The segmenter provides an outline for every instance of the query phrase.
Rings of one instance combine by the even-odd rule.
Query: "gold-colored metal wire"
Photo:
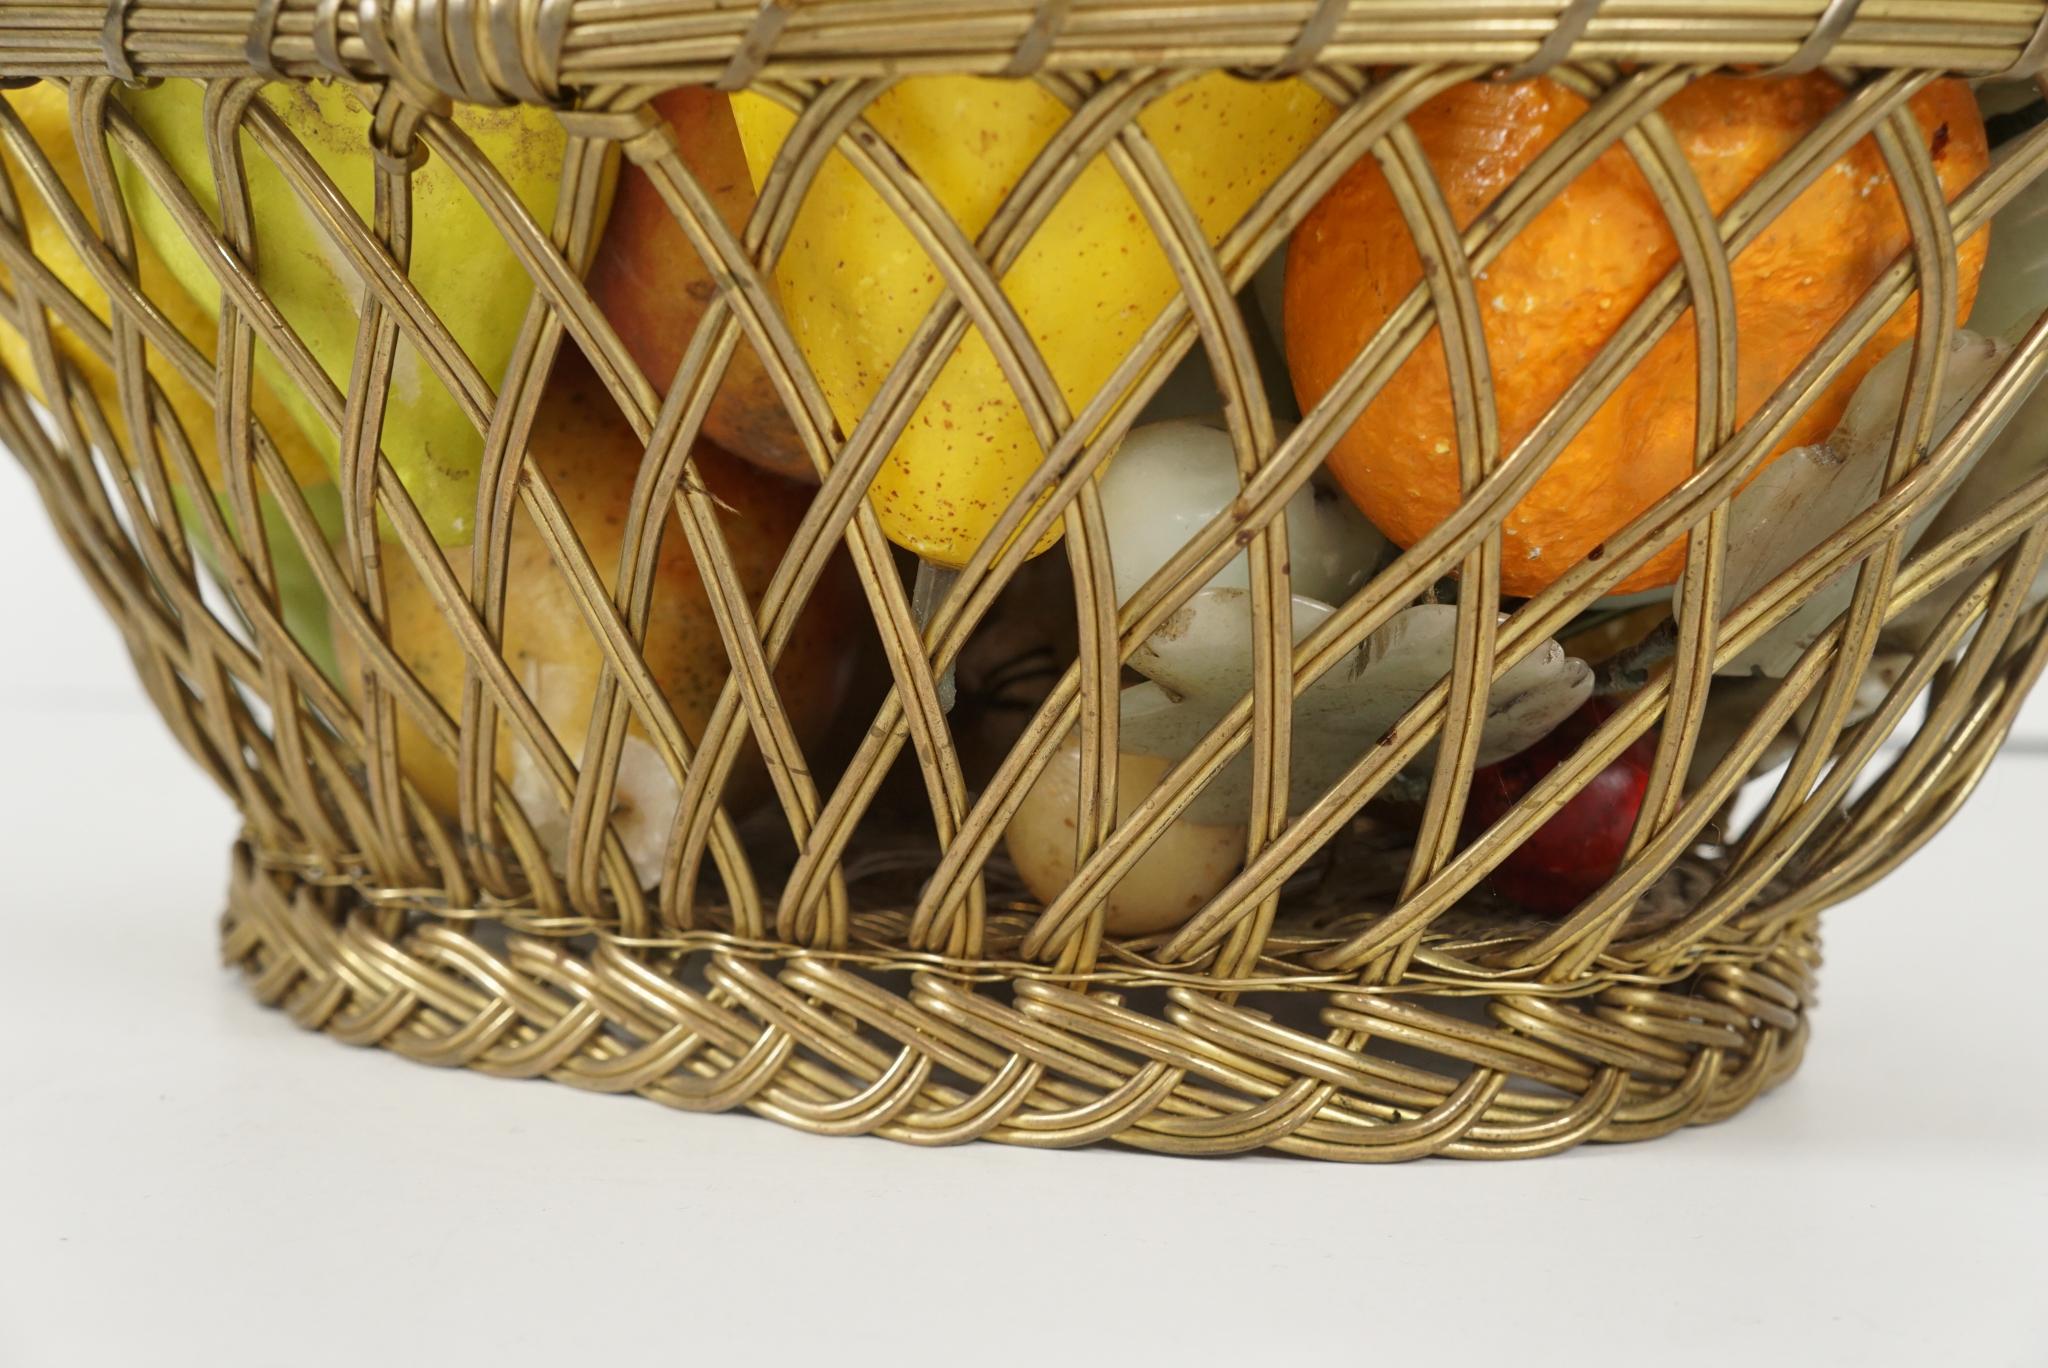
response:
[[[2048,611],[2023,602],[2048,546],[2048,477],[2037,477],[1941,543],[1905,554],[1904,529],[2048,368],[2048,324],[2029,331],[1959,423],[1931,442],[1938,359],[1955,324],[1956,250],[2048,164],[2048,128],[2021,134],[1979,182],[1945,203],[1904,106],[1936,74],[2031,76],[2048,55],[2043,0],[1254,0],[769,0],[484,0],[447,8],[336,0],[63,0],[0,9],[0,74],[61,84],[88,196],[77,202],[19,119],[0,108],[0,317],[30,361],[0,376],[0,427],[178,739],[242,808],[223,942],[260,999],[340,1038],[421,1059],[713,1110],[741,1107],[819,1133],[1071,1147],[1103,1139],[1178,1154],[1270,1148],[1322,1158],[1521,1157],[1723,1119],[1794,1069],[1806,1042],[1821,910],[1877,880],[1954,816],[2048,658]],[[1283,811],[1292,700],[1438,580],[1497,587],[1502,519],[1658,338],[1677,326],[1698,337],[1701,455],[1694,476],[1498,625],[1466,595],[1452,672],[1306,811]],[[1622,147],[1664,206],[1681,258],[1531,434],[1502,450],[1473,303],[1477,276],[1587,163]],[[1462,505],[1297,644],[1285,625],[1285,506],[1405,359],[1441,334],[1468,443]],[[1439,262],[1298,426],[1277,437],[1234,298],[1348,165],[1376,155],[1413,232]],[[1483,838],[1457,841],[1488,685],[1678,537],[1690,535],[1676,658]],[[865,492],[947,357],[971,328],[990,345],[1049,452],[929,619],[921,623]],[[772,274],[826,151],[841,153],[930,252],[945,287],[861,420],[842,433],[775,297]],[[1731,261],[1848,146],[1872,136],[1890,166],[1913,242],[1759,412],[1737,421]],[[1802,412],[1886,321],[1917,302],[1922,323],[1885,495],[1748,602],[1719,612],[1729,502]],[[1001,279],[1083,168],[1102,160],[1142,204],[1181,288],[1092,401],[1072,413]],[[1181,357],[1201,347],[1234,411],[1244,492],[1124,603],[1111,590],[1093,476]],[[1118,668],[1201,584],[1250,548],[1259,681],[1129,817],[1113,820]],[[938,72],[1029,78],[1073,112],[984,232],[969,240],[903,161],[877,154],[866,110],[900,78]],[[1338,108],[1326,132],[1212,248],[1135,113],[1196,73],[1298,74]],[[742,590],[690,453],[711,398],[742,347],[758,355],[820,484],[765,594]],[[971,785],[940,690],[1044,534],[1064,524],[1080,641],[985,782]],[[611,160],[641,168],[723,288],[665,391],[640,370],[585,286]],[[1717,218],[1656,111],[1701,71],[1825,66],[1851,86],[1843,103]],[[1547,75],[1586,98],[1587,113],[1471,226],[1458,229],[1405,117],[1449,84],[1490,74]],[[431,158],[483,206],[535,287],[505,375],[491,383],[409,277],[413,174]],[[1564,921],[1514,914],[1481,884],[1552,806],[1656,728],[1646,813],[1620,875]],[[1245,869],[1183,928],[1140,940],[1103,935],[1106,895],[1214,775],[1248,751],[1266,787]],[[565,350],[583,355],[646,448],[612,588],[526,445],[546,379]],[[841,551],[863,590],[889,683],[842,771],[812,768],[773,677],[802,611]],[[535,527],[596,636],[604,664],[581,752],[562,747],[501,655],[513,521]],[[266,157],[363,286],[354,375],[339,387],[263,292],[243,156]],[[456,576],[380,446],[398,349],[423,357],[484,440],[470,575]],[[647,100],[688,83],[752,89],[797,117],[744,230],[730,231]],[[731,667],[705,726],[688,733],[642,659],[660,599],[651,551],[672,516],[703,576]],[[1704,781],[1687,777],[1713,675],[1845,570],[1856,595]],[[1090,753],[1079,873],[1049,908],[1031,901],[997,850],[1008,818],[1077,726]],[[327,76],[359,82],[371,107],[379,212],[360,220],[258,88]],[[116,156],[198,250],[223,299],[211,358],[180,333],[142,286]],[[552,104],[569,135],[554,219],[538,223],[450,115],[457,102]],[[272,356],[337,438],[346,535],[331,544],[252,405],[256,352]],[[222,211],[212,216],[114,97],[118,81],[205,77],[204,128]],[[652,739],[682,791],[661,881],[644,889],[610,820],[628,728]],[[461,707],[445,710],[392,648],[380,564],[403,558],[427,583],[467,667]],[[299,545],[367,686],[345,697],[289,631],[261,528],[268,501]],[[208,483],[157,377],[173,374],[212,402],[226,497],[192,512],[220,567],[212,585],[172,495]],[[1950,606],[1872,718],[1845,723],[1884,624],[1931,600]],[[571,816],[567,856],[553,864],[493,757],[512,735]],[[1758,817],[1733,836],[1716,825],[1762,755],[1802,705],[1815,717]],[[104,322],[36,253],[17,194],[36,196],[110,303]],[[398,763],[401,718],[455,768],[460,813],[444,823]],[[1367,805],[1441,737],[1418,833],[1377,821]],[[773,780],[772,841],[724,806],[750,744]],[[901,759],[921,811],[883,789]],[[79,358],[117,377],[111,408]]]

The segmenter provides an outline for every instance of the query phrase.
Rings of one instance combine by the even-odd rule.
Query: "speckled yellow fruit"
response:
[[[856,168],[837,152],[823,164],[797,218],[775,278],[785,311],[843,430],[853,429],[945,284],[934,262]],[[1070,187],[1002,281],[1072,411],[1091,401],[1136,340],[1178,291],[1176,277],[1140,208],[1107,158],[1098,157]],[[1044,454],[982,335],[971,330],[944,367],[873,483],[873,506],[888,537],[929,561],[958,567],[966,562]],[[970,240],[981,234],[1020,177],[1067,119],[1067,107],[1034,83],[971,77],[915,77],[896,84],[867,107],[867,121],[936,196]],[[1212,72],[1152,102],[1139,118],[1213,244],[1220,240],[1335,114],[1330,104],[1299,82],[1252,83]],[[734,98],[734,111],[756,184],[762,181],[794,121],[788,111],[760,96]]]
[[[1104,925],[1107,933],[1126,937],[1150,934],[1182,925],[1226,886],[1244,862],[1246,830],[1243,826],[1207,825],[1182,820],[1172,824],[1126,874],[1109,896]],[[1047,766],[1005,830],[1006,850],[1032,896],[1049,905],[1074,878],[1080,765],[1078,739],[1070,738]],[[1125,753],[1118,758],[1117,820],[1126,820],[1152,791],[1174,762],[1155,756]]]
[[[501,383],[531,295],[531,280],[489,217],[444,161],[431,156],[412,178],[412,240],[408,276],[489,385]],[[254,218],[257,280],[337,388],[347,392],[365,291],[343,252],[302,204],[276,163],[244,132],[242,145]],[[436,539],[446,546],[470,542],[482,438],[448,389],[407,339],[400,338],[380,443]],[[304,146],[360,218],[372,220],[376,164],[368,140],[371,115],[353,89],[338,82],[267,85],[260,96]],[[538,224],[548,227],[554,213],[566,137],[553,111],[523,107],[492,109],[462,105],[453,118],[495,166]],[[216,224],[219,207],[205,141],[203,85],[172,78],[153,87],[123,89],[119,98]],[[219,314],[219,284],[135,165],[118,157],[125,198],[138,229],[212,318]],[[338,467],[338,437],[268,349],[258,345],[257,366],[330,466]]]

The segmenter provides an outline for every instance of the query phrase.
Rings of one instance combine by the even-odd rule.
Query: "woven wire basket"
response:
[[[257,995],[306,1025],[423,1060],[715,1110],[743,1107],[811,1132],[1066,1147],[1105,1139],[1180,1154],[1272,1149],[1347,1160],[1530,1156],[1722,1119],[1792,1072],[1806,1043],[1822,910],[1870,885],[1942,827],[1987,767],[2048,652],[2048,617],[2026,595],[2048,548],[2048,480],[2037,475],[1931,544],[1907,536],[1936,489],[2024,399],[2048,358],[2048,331],[2025,331],[1961,418],[1936,439],[1935,397],[1958,318],[1958,252],[2048,164],[2048,128],[2021,132],[1963,192],[1946,198],[1906,104],[1936,76],[2030,78],[2048,52],[2048,8],[2036,0],[1745,0],[1741,3],[1263,0],[1249,4],[587,0],[396,6],[323,0],[101,0],[0,9],[0,73],[62,90],[76,186],[13,112],[0,121],[0,329],[15,335],[0,381],[0,424],[177,737],[242,807],[223,943]],[[1591,160],[1620,146],[1654,188],[1682,256],[1527,438],[1507,448],[1491,415],[1479,297],[1486,267]],[[1460,504],[1298,641],[1289,621],[1286,504],[1412,352],[1441,338],[1465,453]],[[1280,429],[1238,297],[1347,167],[1377,157],[1430,270],[1297,427]],[[1649,672],[1573,754],[1477,840],[1460,839],[1490,685],[1687,533],[1669,667]],[[774,270],[830,148],[914,231],[944,284],[865,414],[840,422],[778,302]],[[1698,338],[1695,473],[1537,593],[1500,599],[1505,516],[1647,349],[1674,327]],[[996,356],[1046,453],[940,600],[919,602],[865,495],[939,369],[971,328]],[[1911,240],[1761,408],[1738,413],[1731,263],[1843,150],[1868,137],[1881,149]],[[1732,501],[1845,364],[1894,316],[1918,317],[1884,495],[1745,601],[1722,609]],[[1171,262],[1179,288],[1092,399],[1070,408],[1033,331],[998,282],[1085,167],[1109,164]],[[1241,495],[1119,605],[1094,476],[1185,356],[1207,356],[1241,468]],[[1249,551],[1254,683],[1126,821],[1117,819],[1118,687],[1132,655],[1234,556]],[[1032,81],[1072,112],[985,229],[965,233],[866,118],[894,83],[937,73]],[[1224,232],[1205,234],[1136,112],[1214,70],[1306,84],[1333,110],[1310,144]],[[1459,589],[1449,672],[1311,803],[1289,804],[1293,699],[1406,608],[1454,576]],[[643,372],[585,286],[619,163],[636,166],[719,285],[671,382]],[[751,350],[817,483],[770,572],[739,574],[695,446],[715,391]],[[1479,219],[1457,223],[1405,120],[1454,82],[1547,74],[1587,110]],[[1728,67],[1761,77],[1825,71],[1848,95],[1724,213],[1712,213],[1658,110],[1692,79]],[[485,374],[409,273],[413,176],[447,166],[533,283],[501,374]],[[1655,751],[1623,867],[1567,916],[1533,917],[1484,892],[1487,873],[1601,769],[1646,738]],[[1206,783],[1242,754],[1254,763],[1242,869],[1183,925],[1142,937],[1104,932],[1108,893]],[[578,364],[594,375],[643,450],[617,549],[593,554],[529,445],[551,373]],[[361,285],[353,368],[337,383],[265,294],[248,144],[271,162]],[[424,357],[482,442],[471,543],[444,551],[379,436],[401,350]],[[749,220],[725,224],[650,101],[690,84],[755,92],[797,116]],[[602,653],[583,745],[563,744],[501,646],[508,609],[552,574]],[[976,757],[942,694],[1050,582],[1067,632],[994,753]],[[837,575],[870,654],[839,748],[796,721],[778,662]],[[706,716],[684,723],[650,672],[656,550],[696,562],[725,664]],[[335,77],[360,89],[377,211],[357,218],[258,89]],[[1030,897],[1002,855],[1004,827],[1070,734],[1080,749],[1075,881],[1047,907]],[[1855,590],[1704,773],[1692,763],[1727,665],[1848,570]],[[565,137],[551,219],[532,214],[455,117],[461,107],[552,107]],[[137,252],[135,184],[162,198],[222,295],[206,336],[181,330]],[[121,102],[137,82],[204,79],[203,115],[184,129],[220,189],[212,216],[176,199],[171,153]],[[680,794],[654,880],[641,879],[611,820],[629,734],[646,738]],[[331,433],[340,528],[322,523],[261,406],[264,353]],[[387,584],[398,565],[425,582],[460,666],[460,706],[446,706],[391,645]],[[324,666],[295,633],[265,514],[302,553],[344,661]],[[1933,602],[1947,606],[1871,707],[1854,709],[1887,624]],[[537,834],[534,794],[492,764],[507,735],[568,821],[556,850]],[[405,746],[439,755],[456,801],[429,802]],[[97,306],[53,262],[53,230],[104,296]],[[167,375],[201,395],[206,434],[166,395]],[[752,771],[772,796],[750,819],[736,789]],[[1787,764],[1745,789],[1799,716]],[[1374,814],[1415,773],[1406,821]]]

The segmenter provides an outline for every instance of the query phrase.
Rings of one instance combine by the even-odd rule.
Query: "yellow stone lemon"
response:
[[[826,160],[804,201],[775,277],[783,308],[842,429],[853,429],[945,284],[937,266],[853,164],[836,151]],[[1068,189],[1000,282],[1041,351],[1067,405],[1076,412],[1091,399],[1180,287],[1168,259],[1124,181],[1106,157],[1098,156]],[[1019,402],[981,334],[971,329],[951,356],[873,482],[872,501],[887,536],[930,563],[964,565],[1044,455]],[[1035,82],[922,75],[900,81],[867,107],[866,121],[936,196],[970,241],[984,230],[1036,155],[1064,126],[1069,109]],[[1213,244],[1222,238],[1335,115],[1329,102],[1297,81],[1254,83],[1211,72],[1155,99],[1138,117]],[[791,113],[761,95],[740,94],[733,107],[753,177],[761,183],[794,122]]]

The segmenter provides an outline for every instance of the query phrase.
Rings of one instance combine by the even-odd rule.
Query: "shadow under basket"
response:
[[[492,0],[466,7],[325,0],[0,4],[0,425],[178,741],[241,808],[222,943],[257,998],[307,1027],[423,1062],[763,1117],[816,1134],[1369,1160],[1528,1157],[1723,1120],[1793,1073],[1806,1049],[1823,910],[1869,887],[1938,832],[1976,787],[2048,657],[2048,455],[1961,515],[1962,495],[2048,367],[2048,321],[1957,337],[1988,229],[2048,166],[2048,124],[2022,117],[1992,154],[1958,77],[2037,80],[2048,50],[2045,0],[1658,0],[1248,2]],[[1582,175],[1634,176],[1672,241],[1662,275],[1628,284],[1598,350],[1542,414],[1505,418],[1484,320],[1507,310],[1505,254]],[[1420,394],[1407,361],[1434,356],[1445,377],[1447,513],[1388,547],[1314,599],[1291,524],[1382,394]],[[1415,282],[1313,398],[1274,338],[1271,263],[1353,165],[1382,177],[1388,240],[1417,249]],[[1678,463],[1631,508],[1549,562],[1512,515],[1676,328],[1696,406]],[[1730,526],[1780,448],[1828,440],[1794,427],[1874,369],[1881,345],[1904,385],[1873,487],[1789,564],[1734,566]],[[993,360],[961,423],[999,410],[1028,458],[964,541],[957,578],[916,571],[887,492],[924,401],[943,396],[969,335]],[[1191,369],[1229,442],[1224,496],[1138,586],[1118,585],[1103,465]],[[924,254],[896,355],[855,358],[872,393],[837,393],[793,279],[841,281],[806,224],[813,194],[847,196]],[[1742,252],[1820,187],[1841,198],[1823,245],[1785,254],[1802,291],[1880,185],[1882,250],[1761,399],[1737,391],[1771,321],[1742,316]],[[1204,646],[1190,604],[1238,564],[1246,669],[1137,812],[1117,813],[1132,695],[1187,703],[1142,656],[1166,639]],[[960,156],[913,157],[877,129],[908,82],[939,75],[1009,78],[1046,124],[986,214],[952,207]],[[1433,98],[1542,75],[1569,96],[1552,141],[1478,205],[1457,205],[1417,131]],[[1129,344],[1085,385],[1053,372],[1061,331],[1026,313],[1027,251],[1101,246],[1055,216],[1067,193],[1129,210],[1117,267],[1057,295],[1073,317],[1139,277],[1159,294],[1123,303]],[[1641,764],[1616,870],[1572,911],[1537,917],[1494,896],[1501,863],[1626,755]],[[1179,927],[1135,938],[1102,929],[1126,870],[1205,797],[1243,822],[1230,867]],[[641,358],[596,283],[606,232],[662,224],[705,271],[686,296],[702,309],[662,369]],[[1746,73],[1822,83],[1774,162],[1714,201],[1672,129],[1689,88],[1719,124]],[[1360,680],[1402,615],[1436,623],[1442,659],[1341,755],[1302,724],[1323,679]],[[721,91],[750,91],[789,126],[764,168],[705,175],[651,93],[684,89],[733,122]],[[1004,831],[1057,755],[1075,763],[1074,882],[1038,901],[1005,855]],[[1255,176],[1173,142],[1220,90],[1269,112]],[[1575,750],[1468,832],[1472,777],[1598,713]],[[1017,605],[1051,631],[1002,731],[969,735],[975,652],[1015,687]],[[745,363],[788,445],[781,466],[709,426]],[[1488,752],[1488,726],[1532,696],[1523,663],[1574,696],[1534,735]],[[450,297],[423,204],[498,269]],[[560,450],[623,432],[609,504]],[[558,655],[519,662],[520,614],[553,594]],[[462,121],[484,105],[547,127],[512,152]],[[304,309],[280,260],[342,288],[348,317]],[[796,659],[805,621],[855,626],[859,648]],[[805,727],[795,670],[854,681]],[[566,724],[535,663],[589,666]],[[1624,595],[1684,563],[1654,627]],[[674,689],[675,622],[714,652]],[[673,812],[624,800],[627,771],[665,781]],[[1985,369],[1974,395],[1950,404],[1959,344]],[[1779,669],[1749,664],[1781,632],[1803,631]],[[1930,92],[1960,121],[1921,127]],[[582,409],[551,409],[572,368]],[[349,82],[360,127],[331,112]],[[41,83],[39,123],[13,95]]]

